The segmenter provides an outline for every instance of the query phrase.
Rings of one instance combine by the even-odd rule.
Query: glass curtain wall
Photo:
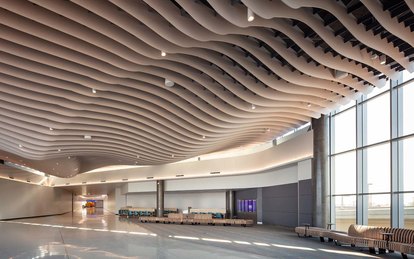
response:
[[[332,113],[330,117],[330,144],[331,214],[331,222],[335,223],[335,229],[346,231],[351,223],[367,225],[414,228],[414,73],[403,72],[400,73],[398,81],[390,81],[382,88],[377,88],[369,94],[365,95]]]

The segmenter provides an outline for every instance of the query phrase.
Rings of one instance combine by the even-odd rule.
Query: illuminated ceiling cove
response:
[[[0,148],[0,159],[27,166],[55,176],[68,177],[104,166],[113,165],[161,165],[209,153],[268,141],[316,118],[376,87],[384,86],[388,79],[395,79],[400,70],[414,71],[413,0],[342,0],[338,1],[298,0],[209,0],[83,1],[43,0],[39,1],[1,0],[0,5]]]

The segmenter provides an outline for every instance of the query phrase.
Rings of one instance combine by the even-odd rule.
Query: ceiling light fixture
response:
[[[165,79],[165,85],[166,87],[170,87],[174,86],[175,83],[172,81],[166,78]]]
[[[385,55],[382,55],[379,57],[380,63],[381,64],[383,65],[386,64],[386,56]]]
[[[204,135],[201,137],[204,139],[207,137]]]
[[[373,60],[378,58],[378,55],[374,53],[371,55],[371,59]]]
[[[161,56],[165,57],[167,55],[166,52],[162,51],[161,52]]]
[[[248,22],[252,22],[255,18],[255,16],[253,12],[249,7],[247,10],[247,18]]]
[[[313,104],[309,103],[308,102],[307,107],[311,107],[312,105]]]
[[[266,132],[270,132],[270,128],[266,128]]]
[[[20,143],[19,146],[19,148],[22,148],[23,147]]]
[[[96,92],[96,89],[92,88],[92,93],[96,94],[97,90]]]
[[[84,139],[91,140],[92,138],[92,136],[88,135],[84,135]]]
[[[58,149],[58,152],[61,152],[61,149]]]
[[[256,107],[253,103],[251,106],[252,111],[253,110],[257,108]]]
[[[51,127],[49,127],[49,130],[51,131],[55,130]]]
[[[343,71],[337,70],[336,71],[335,69],[334,74],[335,79],[343,79],[348,76],[348,73]]]
[[[135,156],[138,158],[140,158],[140,155]]]
[[[173,154],[170,156],[173,158],[176,156]]]

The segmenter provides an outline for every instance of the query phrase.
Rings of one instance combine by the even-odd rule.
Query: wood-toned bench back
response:
[[[412,229],[392,228],[388,227],[384,227],[368,226],[352,224],[348,230],[348,236],[361,237],[382,240],[384,239],[382,233],[393,233],[394,235],[390,237],[390,241],[410,244],[414,243],[414,230]]]
[[[381,233],[387,232],[391,228],[386,227],[382,227],[370,226],[351,224],[348,230],[348,234],[349,236],[360,237],[383,240],[383,236]]]
[[[414,242],[414,230],[412,229],[411,229],[392,228],[391,227],[390,233],[391,233],[395,234],[391,237],[390,238],[391,241],[402,243],[413,244]]]

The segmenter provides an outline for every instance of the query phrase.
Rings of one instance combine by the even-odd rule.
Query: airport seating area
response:
[[[229,225],[249,226],[253,225],[253,220],[247,219],[225,219],[225,209],[191,209],[190,214],[186,214],[178,213],[178,208],[166,208],[164,211],[164,217],[155,217],[155,208],[142,208],[126,207],[122,207],[119,211],[119,215],[122,217],[134,218],[138,218],[143,223],[151,222],[152,223],[184,224],[199,225],[201,224],[214,225],[218,224],[226,226]]]
[[[310,237],[319,237],[322,242],[328,237],[328,241],[334,241],[336,245],[348,244],[352,246],[369,248],[371,253],[381,253],[399,251],[404,259],[408,258],[406,254],[414,254],[414,230],[410,229],[384,227],[368,226],[352,224],[349,228],[348,232],[336,231],[335,230],[313,227],[308,224],[304,226],[296,227],[295,231],[299,236]]]
[[[209,208],[205,209],[191,209],[190,212],[192,214],[211,214],[212,216],[212,218],[216,218],[221,219],[225,218],[226,212],[226,210],[224,209],[220,209]]]
[[[213,214],[189,214],[171,213],[166,217],[140,217],[140,221],[143,223],[153,223],[176,224],[184,224],[199,225],[203,224],[210,225],[216,225],[231,226],[231,225],[238,226],[242,226],[244,227],[253,225],[253,220],[243,219],[231,219],[217,218],[213,218]]]
[[[127,207],[122,207],[118,212],[120,216],[134,217],[149,216],[154,216],[156,211],[155,208],[145,208]]]

